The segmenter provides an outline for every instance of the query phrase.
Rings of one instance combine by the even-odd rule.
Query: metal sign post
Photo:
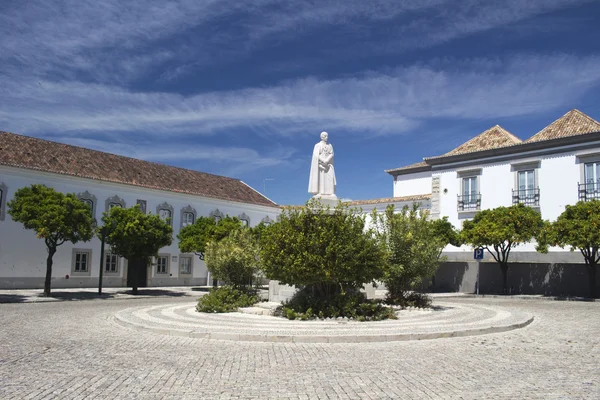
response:
[[[476,290],[476,294],[479,295],[480,277],[480,262],[483,258],[484,253],[484,249],[482,248],[477,248],[475,249],[474,250],[474,259],[476,260],[477,264],[477,270],[478,268],[477,275]]]

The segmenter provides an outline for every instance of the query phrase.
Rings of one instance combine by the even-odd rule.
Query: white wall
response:
[[[516,188],[516,171],[511,166],[535,161],[539,163],[539,167],[536,171],[537,184],[540,190],[540,210],[542,217],[547,220],[555,220],[564,210],[566,205],[575,204],[578,200],[577,184],[582,181],[581,172],[581,165],[577,158],[578,153],[571,151],[567,151],[559,154],[534,156],[530,154],[525,157],[516,157],[511,160],[498,162],[482,160],[479,164],[466,166],[459,165],[433,171],[431,176],[440,178],[440,217],[447,216],[450,222],[456,227],[460,229],[464,220],[470,219],[474,216],[473,212],[457,212],[457,196],[461,194],[461,177],[457,172],[481,169],[479,177],[479,188],[482,196],[481,203],[481,209],[489,209],[501,206],[512,206],[512,190]],[[531,243],[516,247],[515,252],[535,252],[535,243]],[[445,252],[469,252],[473,251],[464,245],[460,250],[449,245]],[[417,182],[423,177],[419,174],[415,174],[414,180],[411,175],[404,176],[403,182]],[[553,248],[552,251],[566,252],[570,249]],[[398,185],[397,181],[394,186],[395,196]],[[586,152],[594,152],[593,147]]]
[[[430,171],[404,175],[399,175],[395,178],[393,190],[393,196],[397,197],[424,194],[430,194],[432,189],[432,183],[431,179],[432,173]]]
[[[243,213],[249,216],[251,226],[258,224],[265,217],[275,220],[280,212],[279,208],[233,202],[124,185],[6,167],[0,167],[0,183],[7,185],[7,201],[12,198],[16,190],[32,184],[44,184],[64,193],[81,193],[87,191],[97,198],[95,217],[100,224],[102,214],[105,210],[105,199],[116,195],[125,200],[127,207],[135,205],[137,199],[147,200],[147,211],[155,214],[158,205],[166,202],[173,207],[173,221],[174,237],[172,245],[161,249],[159,253],[170,255],[170,275],[157,275],[155,265],[148,274],[148,286],[166,286],[170,285],[199,284],[206,281],[207,271],[204,262],[193,256],[192,275],[179,275],[179,262],[180,254],[176,237],[180,229],[180,210],[190,204],[196,211],[198,217],[207,216],[213,211],[217,209],[225,215],[238,216]],[[4,221],[0,221],[0,288],[23,287],[42,287],[46,269],[46,247],[42,239],[37,239],[33,231],[25,230],[22,225],[11,220],[10,216],[6,214]],[[73,244],[68,242],[59,247],[54,257],[53,276],[53,287],[90,286],[97,284],[100,260],[100,241],[95,237],[90,242]],[[90,275],[77,276],[72,273],[72,248],[92,249]],[[106,275],[103,281],[105,286],[126,286],[126,263],[122,259],[119,273],[115,275]],[[177,262],[172,262],[172,256],[177,256]]]

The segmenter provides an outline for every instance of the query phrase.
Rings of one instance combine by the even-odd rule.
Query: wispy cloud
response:
[[[60,132],[75,134],[106,132],[145,132],[149,135],[206,135],[240,128],[257,130],[264,134],[288,136],[328,129],[367,135],[401,133],[414,129],[422,120],[439,117],[480,119],[533,114],[566,107],[600,84],[600,56],[547,55],[543,56],[525,55],[508,59],[439,60],[429,65],[418,65],[399,68],[384,72],[375,71],[352,77],[328,80],[309,78],[294,80],[274,86],[185,96],[179,94],[138,92],[114,86],[78,82],[20,81],[0,77],[0,87],[5,88],[0,100],[0,125],[6,129],[27,133]]]
[[[424,0],[413,2],[378,0],[298,0],[290,3],[273,0],[182,0],[171,2],[144,0],[126,4],[118,0],[82,0],[77,2],[32,0],[25,2],[15,2],[0,11],[0,60],[5,75],[26,75],[33,79],[60,79],[93,81],[106,84],[120,84],[141,79],[152,71],[152,76],[167,81],[177,79],[208,66],[240,59],[257,50],[320,34],[320,52],[330,59],[367,57],[379,53],[394,53],[413,48],[428,47],[470,34],[499,27],[557,9],[590,0],[507,1],[471,0],[457,2],[449,0]],[[340,38],[352,37],[353,47],[339,46]],[[385,40],[376,34],[381,23],[385,33]]]

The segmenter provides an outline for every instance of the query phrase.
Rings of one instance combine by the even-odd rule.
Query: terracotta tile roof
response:
[[[391,173],[404,171],[423,168],[430,166],[424,161],[422,161],[407,166],[386,170],[384,171],[387,173]]]
[[[524,143],[536,142],[590,133],[596,132],[600,132],[600,123],[575,108],[552,123],[530,138]]]
[[[419,201],[429,200],[431,198],[431,194],[422,194],[420,195],[415,195],[398,197],[382,198],[375,199],[361,200],[351,201],[347,203],[350,206],[370,205],[379,204],[392,203],[396,202]]]
[[[487,150],[503,147],[511,146],[522,143],[522,141],[511,133],[498,125],[495,126],[485,131],[449,152],[439,157],[444,157]]]
[[[240,180],[121,156],[88,149],[0,131],[0,165],[22,168],[136,186],[245,203],[276,207],[277,205]]]

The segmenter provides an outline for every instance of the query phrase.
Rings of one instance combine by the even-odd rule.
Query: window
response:
[[[269,216],[265,216],[267,217],[263,218],[261,222],[268,226],[272,224],[273,220],[271,220]]]
[[[182,226],[184,227],[190,225],[192,225],[194,222],[195,217],[193,213],[189,212],[184,212],[182,216]]]
[[[238,217],[242,223],[243,226],[248,227],[250,226],[250,220],[249,216],[244,213],[243,213]]]
[[[210,217],[211,217],[214,219],[215,223],[218,223],[223,217],[224,216],[222,212],[221,212],[217,209],[210,213]]]
[[[187,227],[185,226],[193,225],[196,219],[196,210],[190,205],[187,206],[181,209],[181,224],[180,228]]]
[[[526,170],[517,171],[517,190],[513,192],[513,204],[522,203],[529,206],[539,206],[539,188],[536,187],[535,178],[535,169],[530,169]]]
[[[168,274],[169,272],[169,256],[159,256],[157,257],[156,272],[158,274]]]
[[[179,273],[182,274],[191,274],[192,272],[192,257],[182,256],[180,258],[180,269]]]
[[[147,204],[146,200],[144,200],[138,199],[137,201],[136,199],[136,204],[139,205],[140,210],[145,214],[147,213]]]
[[[4,183],[0,183],[0,221],[3,221],[5,218],[5,205],[6,201],[7,189],[6,185]]]
[[[95,219],[95,205],[97,200],[96,197],[87,191],[78,194],[77,196],[79,200],[85,203],[89,206],[92,219]]]
[[[104,269],[106,273],[118,273],[119,271],[119,257],[115,254],[110,253],[106,253],[105,256],[104,265]]]
[[[125,208],[127,203],[116,195],[110,198],[108,198],[105,202],[105,212],[109,212],[111,208],[118,207]]]
[[[90,275],[91,269],[91,249],[72,249],[72,275]]]
[[[585,163],[584,168],[585,192],[586,196],[586,200],[596,199],[600,199],[600,162],[591,162],[589,163]]]
[[[168,204],[168,203],[165,202],[157,206],[156,213],[161,219],[167,223],[172,226],[173,224],[173,207]]]
[[[480,209],[481,201],[481,195],[478,188],[478,176],[467,176],[461,178],[462,186],[461,195],[458,196],[458,211],[475,211]]]
[[[166,209],[160,209],[159,212],[159,216],[163,221],[168,222],[171,220],[171,214],[170,210]]]

